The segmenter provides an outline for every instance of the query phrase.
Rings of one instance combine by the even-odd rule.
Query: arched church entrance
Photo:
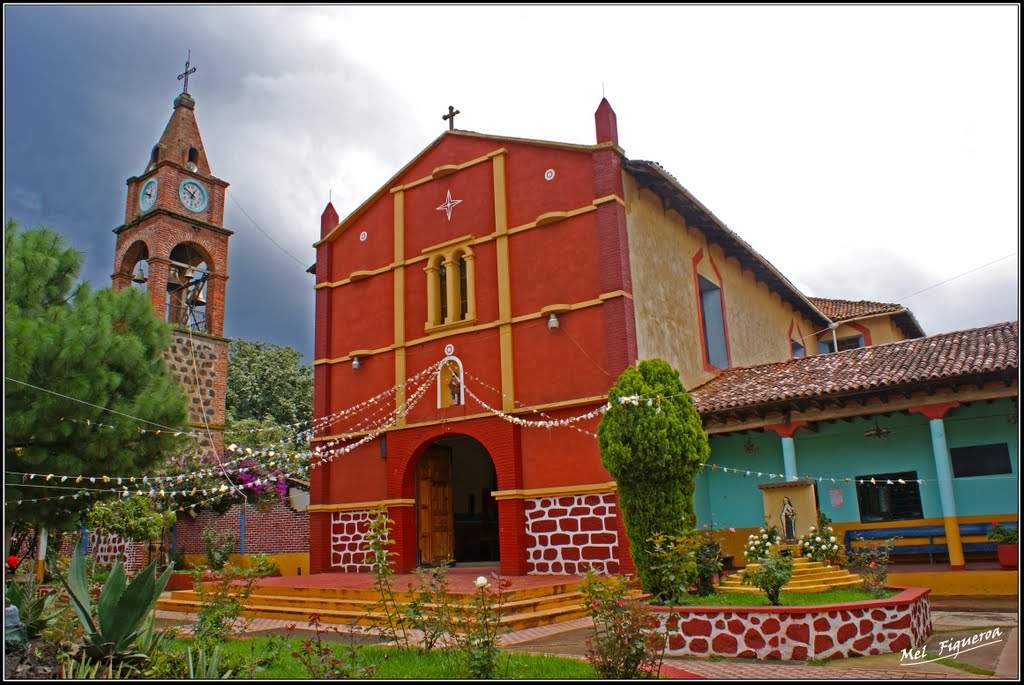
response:
[[[422,565],[489,565],[499,562],[498,506],[491,493],[497,489],[497,476],[491,456],[482,444],[470,437],[456,436],[438,439],[428,445],[417,463],[415,489],[417,520],[417,562]]]

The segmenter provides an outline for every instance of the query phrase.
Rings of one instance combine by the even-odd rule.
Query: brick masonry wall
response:
[[[370,551],[366,544],[366,535],[370,524],[372,512],[367,510],[333,512],[331,518],[331,569],[346,572],[368,572],[372,571]]]
[[[619,573],[618,548],[618,529],[614,493],[535,498],[525,500],[527,559],[528,574],[572,574],[583,573],[589,568],[598,573]]]
[[[198,435],[197,439],[203,449],[223,450],[223,434],[221,428],[224,422],[228,352],[228,342],[199,335],[190,336],[186,331],[174,330],[171,345],[164,352],[164,357],[170,370],[180,382],[189,402],[189,421]],[[207,435],[205,424],[209,424],[213,440]]]
[[[260,553],[305,552],[309,550],[309,516],[307,512],[298,512],[284,504],[276,503],[266,513],[251,505],[246,506],[246,516],[245,553]],[[235,505],[222,515],[209,511],[202,512],[194,519],[187,514],[180,515],[176,524],[176,550],[182,553],[195,554],[205,553],[202,537],[203,530],[209,526],[238,537],[240,529],[241,505]]]
[[[786,608],[780,611],[767,608],[754,610],[738,608],[725,610],[684,607],[660,610],[660,628],[668,637],[667,654],[671,656],[704,657],[711,655],[780,660],[828,659],[889,653],[923,645],[932,631],[927,590],[912,589],[895,598],[821,609],[809,608],[805,611]],[[913,597],[907,601],[907,592]]]
[[[112,565],[117,558],[121,558],[126,570],[131,571],[140,569],[146,565],[147,544],[124,539],[115,534],[90,529],[88,533],[88,544],[87,553],[95,559],[97,563],[107,566]],[[69,533],[62,535],[59,543],[61,556],[69,556],[73,554],[76,546],[80,543],[81,537],[79,533]]]

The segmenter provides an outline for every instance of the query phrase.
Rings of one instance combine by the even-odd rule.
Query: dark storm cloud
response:
[[[316,259],[311,244],[320,236],[318,219],[332,184],[335,203],[342,212],[355,206],[358,193],[368,193],[366,174],[382,183],[387,170],[373,167],[378,159],[397,166],[416,144],[391,133],[402,128],[388,114],[400,98],[330,48],[345,36],[308,37],[317,24],[316,12],[286,15],[274,8],[8,7],[6,13],[5,68],[6,138],[4,195],[6,214],[24,225],[45,224],[65,234],[86,257],[82,278],[100,286],[109,285],[115,238],[110,230],[124,222],[125,179],[143,171],[150,150],[168,120],[188,48],[199,70],[189,85],[197,101],[197,116],[213,172],[230,183],[224,224],[236,232],[230,244],[225,334],[292,345],[311,359],[313,331],[313,279],[304,269]],[[368,164],[345,164],[348,155],[377,158]],[[245,213],[285,248],[282,252],[255,227]]]

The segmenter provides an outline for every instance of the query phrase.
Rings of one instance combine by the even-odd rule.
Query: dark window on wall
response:
[[[954,477],[958,478],[1012,473],[1012,467],[1009,452],[1008,445],[1003,443],[950,448],[950,454]]]
[[[460,306],[460,319],[466,319],[468,312],[468,284],[467,280],[468,276],[466,260],[465,255],[460,255],[458,262],[459,272]]]
[[[443,261],[438,265],[439,287],[439,301],[440,323],[444,323],[447,319],[447,294],[446,267]]]
[[[791,341],[791,354],[792,358],[800,358],[804,357],[806,353],[805,349],[803,345],[796,341]]]
[[[701,311],[707,363],[720,368],[728,368],[728,363],[722,306],[721,290],[718,286],[701,276],[698,276],[700,292]]]
[[[857,477],[857,496],[861,522],[875,522],[920,519],[924,517],[916,471],[905,472],[861,475]]]
[[[849,336],[838,339],[838,350],[842,351],[864,347],[864,340],[863,335],[858,335],[854,336]],[[819,341],[818,345],[820,353],[830,353],[836,351],[832,339]]]

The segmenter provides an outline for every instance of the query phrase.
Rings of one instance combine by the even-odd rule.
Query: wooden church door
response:
[[[419,545],[420,564],[443,564],[453,557],[454,532],[452,480],[452,448],[435,445],[428,448],[420,460],[418,467],[417,492]]]

